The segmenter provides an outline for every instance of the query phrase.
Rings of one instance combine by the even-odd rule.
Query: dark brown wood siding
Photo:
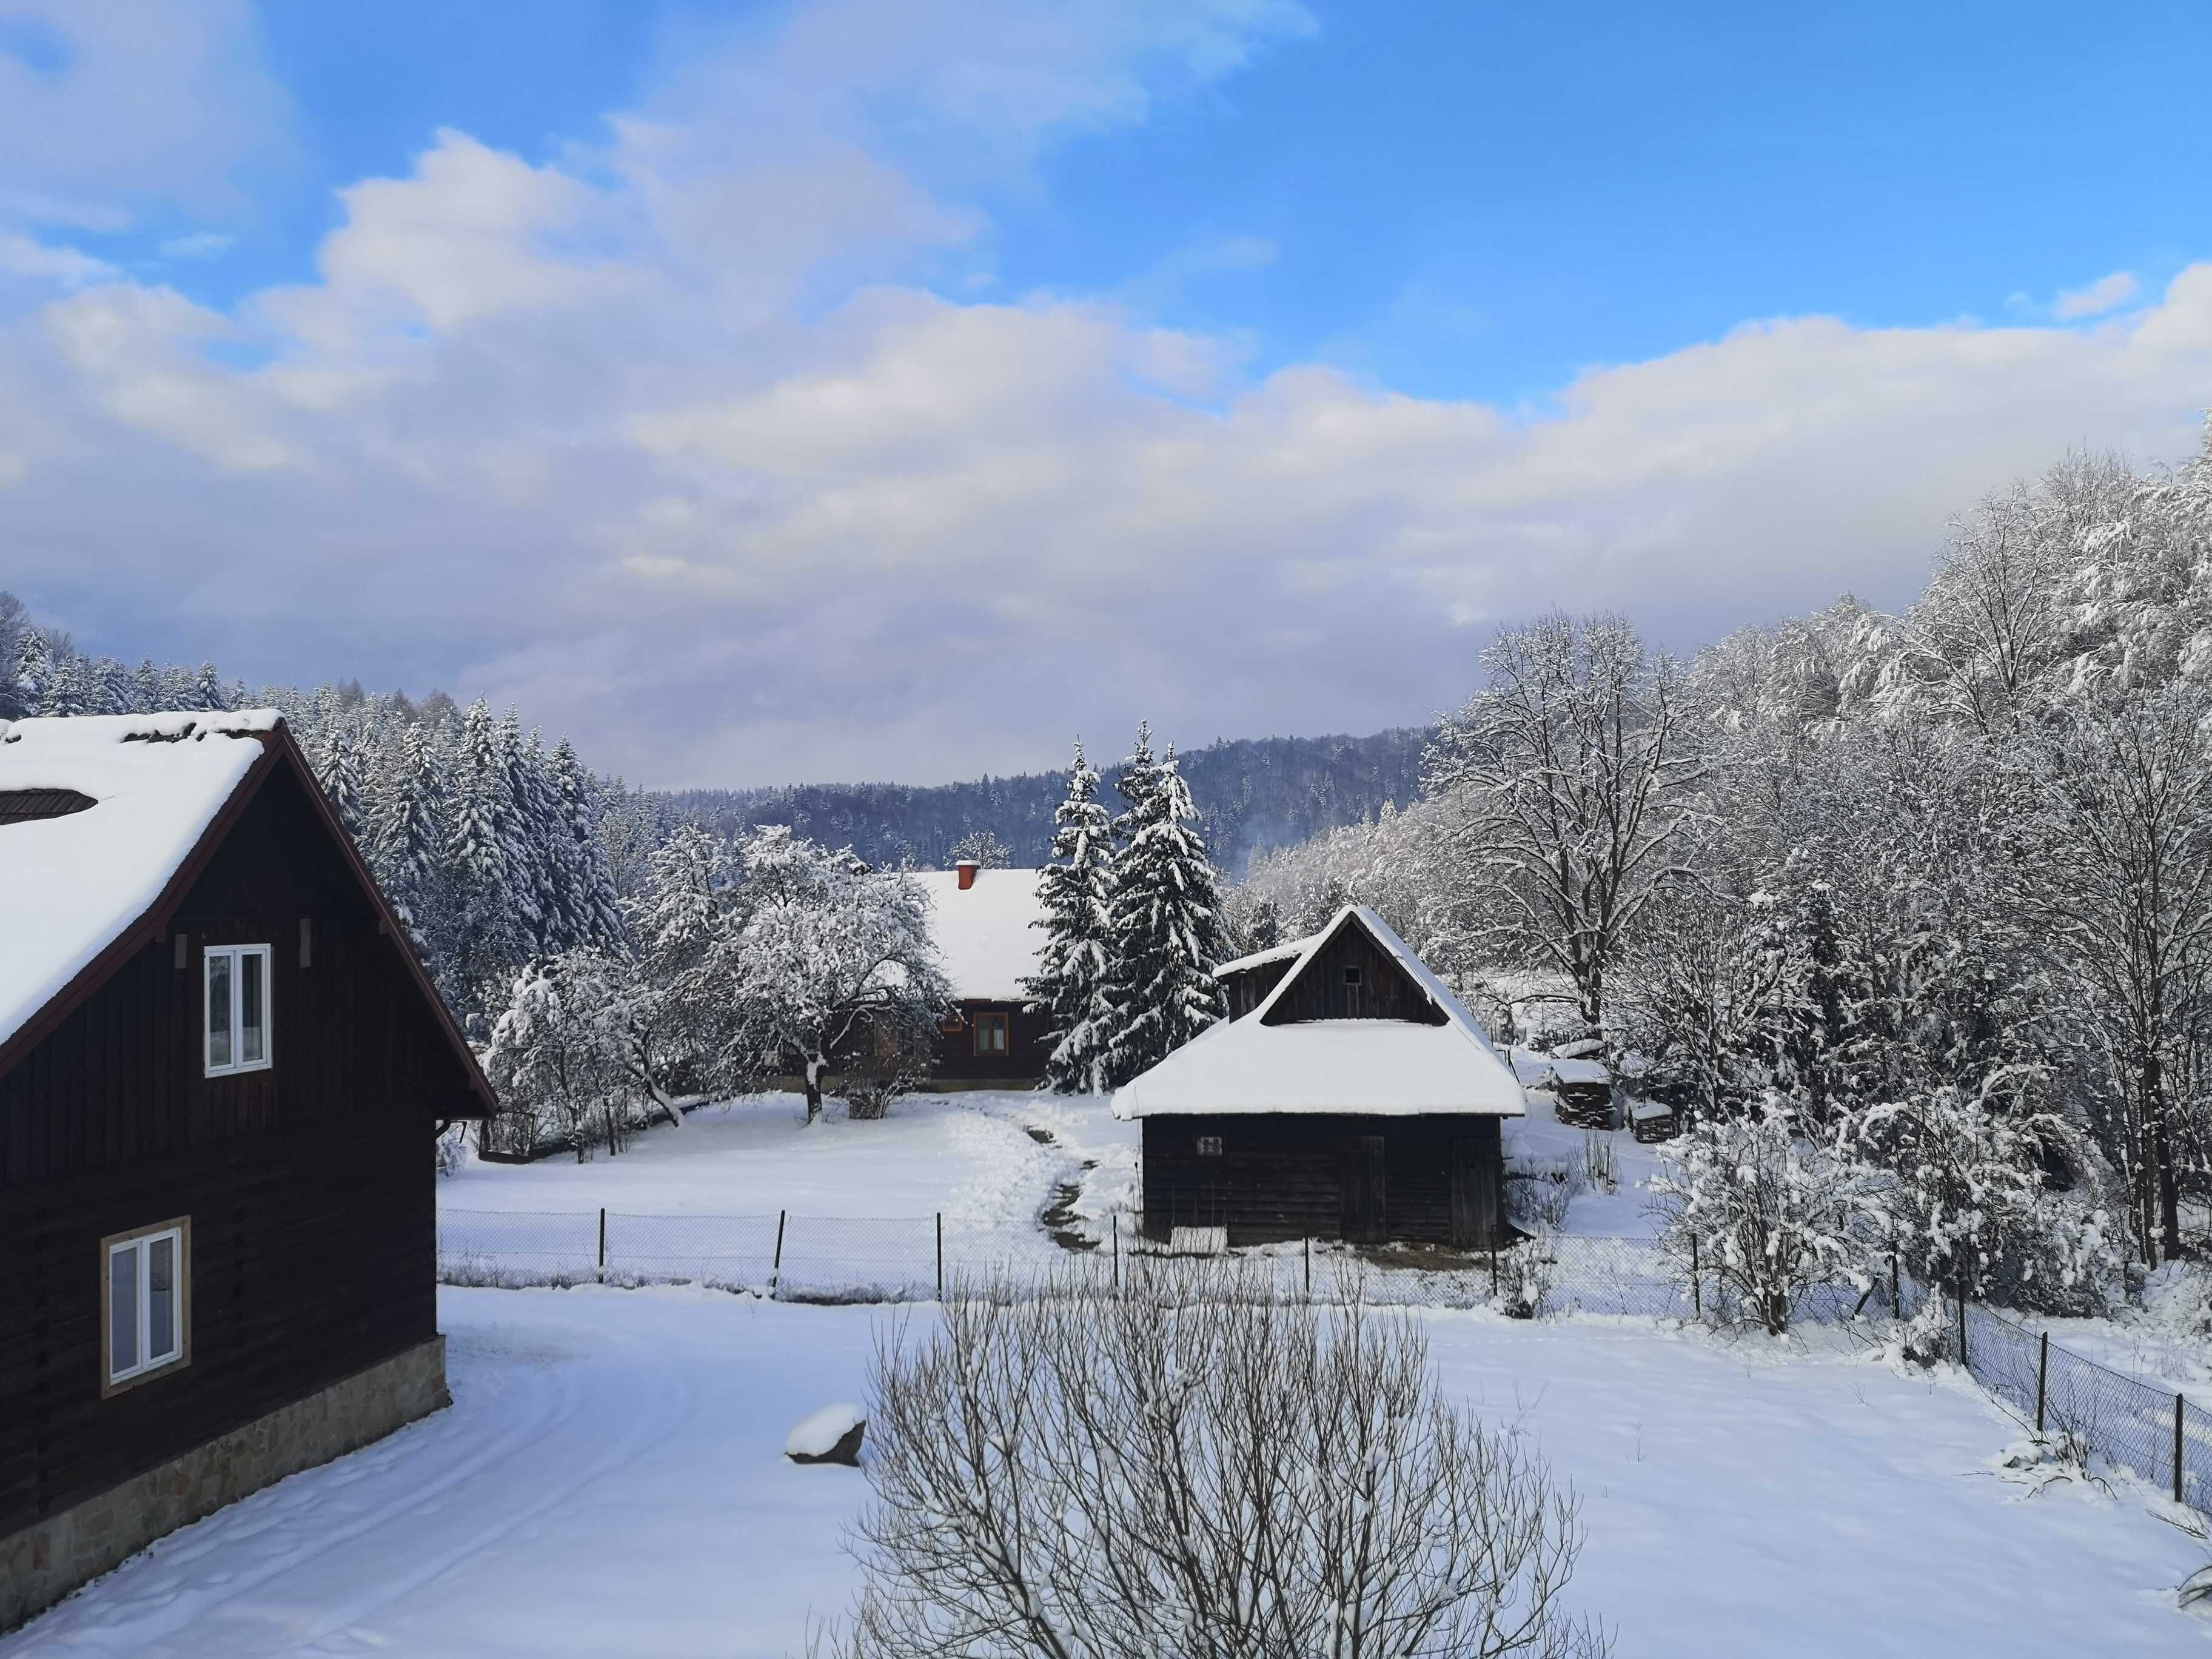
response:
[[[435,1334],[433,1128],[440,1117],[468,1110],[471,1081],[291,773],[274,771],[185,898],[173,927],[185,938],[185,968],[177,968],[174,937],[145,945],[0,1078],[0,1534],[49,1514]],[[180,1215],[192,1218],[191,1364],[102,1400],[100,1239]],[[207,1079],[200,1044],[202,949],[223,943],[271,946],[270,1068]],[[301,965],[301,918],[311,923],[311,964]]]
[[[1018,1088],[1042,1080],[1048,1053],[1048,1020],[1046,1011],[1014,1001],[963,1000],[957,1005],[961,1016],[957,1030],[940,1027],[936,1036],[936,1078],[947,1081],[996,1081]],[[1008,1018],[1009,1046],[1006,1054],[978,1054],[975,1049],[975,1016],[993,1013]]]
[[[1466,1237],[1468,1218],[1501,1216],[1503,1169],[1498,1119],[1469,1115],[1391,1116],[1285,1114],[1147,1116],[1142,1123],[1143,1204],[1146,1235],[1163,1239],[1175,1225],[1226,1226],[1232,1245],[1304,1237],[1346,1237],[1356,1182],[1366,1172],[1362,1141],[1377,1136],[1382,1141],[1381,1238],[1485,1247],[1501,1239]],[[1454,1239],[1454,1141],[1474,1142],[1468,1175],[1462,1178],[1461,1237]],[[1200,1153],[1200,1140],[1218,1140],[1218,1154]]]
[[[1357,1018],[1395,1019],[1425,1024],[1443,1024],[1445,1016],[1394,957],[1380,947],[1361,926],[1346,925],[1316,953],[1263,1018],[1269,1025],[1323,1019]],[[1358,975],[1358,984],[1348,981],[1347,969]]]
[[[1296,957],[1287,957],[1220,976],[1227,1005],[1229,1019],[1239,1018],[1254,1011],[1286,973]]]

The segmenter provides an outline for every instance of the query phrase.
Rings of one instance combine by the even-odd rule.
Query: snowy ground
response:
[[[794,1307],[697,1290],[444,1292],[456,1407],[351,1458],[289,1480],[164,1541],[0,1645],[0,1659],[74,1653],[173,1656],[349,1656],[775,1655],[800,1651],[809,1616],[841,1611],[855,1582],[838,1540],[865,1492],[856,1471],[793,1467],[779,1455],[791,1427],[826,1402],[859,1397],[868,1350],[896,1316],[878,1310]],[[1492,1420],[1529,1433],[1582,1492],[1590,1540],[1573,1593],[1618,1628],[1623,1657],[1727,1655],[2148,1656],[2212,1651],[2212,1625],[2172,1610],[2172,1587],[2206,1559],[2206,1548],[2150,1515],[2140,1494],[2057,1486],[2033,1496],[1991,1467],[2013,1431],[1978,1395],[1857,1357],[1780,1357],[1762,1344],[1727,1347],[1630,1322],[1513,1323],[1476,1314],[1428,1316],[1441,1382]]]
[[[561,1156],[523,1166],[473,1162],[438,1185],[441,1208],[483,1211],[611,1211],[643,1215],[799,1215],[866,1218],[945,1216],[947,1224],[1028,1231],[1062,1185],[1080,1185],[1079,1212],[1101,1218],[1133,1188],[1137,1126],[1114,1121],[1103,1100],[1026,1092],[977,1091],[906,1097],[881,1121],[847,1121],[842,1102],[830,1101],[823,1120],[806,1126],[801,1096],[777,1094],[744,1097],[690,1112],[679,1129],[662,1125],[638,1134],[619,1158],[599,1151],[587,1164]]]

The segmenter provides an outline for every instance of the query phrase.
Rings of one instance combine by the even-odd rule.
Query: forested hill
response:
[[[877,784],[790,786],[741,791],[693,790],[667,795],[671,806],[726,830],[761,824],[786,824],[816,840],[851,846],[871,862],[892,865],[908,856],[922,866],[942,866],[960,840],[978,830],[994,833],[1019,866],[1042,864],[1048,855],[1055,809],[1066,788],[1065,772],[994,776],[934,787]],[[1240,872],[1251,856],[1373,816],[1387,802],[1404,806],[1417,791],[1426,730],[1403,727],[1369,735],[1222,740],[1180,756],[1215,857],[1231,872]],[[1092,756],[1111,787],[1120,769]]]

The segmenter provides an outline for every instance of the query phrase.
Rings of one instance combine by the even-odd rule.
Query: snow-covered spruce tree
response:
[[[1685,721],[1683,676],[1671,659],[1653,654],[1623,617],[1550,616],[1526,627],[1504,629],[1482,656],[1489,686],[1441,725],[1428,758],[1425,788],[1451,804],[1467,890],[1455,902],[1493,950],[1535,959],[1566,975],[1576,988],[1581,1019],[1592,1032],[1604,1031],[1609,969],[1643,910],[1686,868],[1705,805],[1698,788],[1706,768]]]
[[[420,722],[407,722],[404,728],[398,753],[384,793],[370,817],[370,856],[380,887],[397,909],[451,1006],[459,1007],[441,947],[449,934],[447,921],[447,891],[443,856],[448,783],[440,754]]]
[[[1076,744],[1066,795],[1056,811],[1052,858],[1039,876],[1040,918],[1031,925],[1044,931],[1035,975],[1023,982],[1024,991],[1045,1008],[1048,1022],[1047,1083],[1058,1093],[1097,1092],[1105,1085],[1105,1039],[1110,1028],[1108,982],[1112,964],[1109,951],[1112,835],[1107,811],[1097,798],[1100,775],[1088,765],[1080,741]]]
[[[527,957],[541,918],[522,848],[520,824],[506,746],[488,705],[480,699],[469,708],[460,725],[453,798],[453,810],[443,859],[452,890],[449,937],[442,943],[449,972],[448,983],[461,994],[459,1007],[474,1014],[486,989]]]
[[[26,697],[22,678],[21,652],[33,628],[27,608],[15,594],[0,588],[0,719],[20,719],[35,707],[35,697]]]
[[[565,737],[556,744],[549,761],[555,823],[549,828],[567,938],[571,944],[612,945],[623,936],[624,923],[599,819],[599,789]]]
[[[743,845],[745,913],[733,947],[722,954],[736,1007],[736,1029],[726,1052],[737,1070],[755,1079],[795,1072],[805,1091],[808,1123],[820,1117],[825,1075],[865,1056],[863,1047],[886,1022],[902,1030],[918,1019],[939,1018],[951,998],[930,933],[928,896],[921,884],[902,872],[869,872],[848,849],[830,849],[794,835],[784,825],[757,830]]]
[[[1103,1076],[1106,1085],[1118,1088],[1224,1017],[1227,1004],[1211,969],[1228,956],[1219,881],[1198,829],[1198,813],[1177,767],[1171,744],[1163,758],[1154,758],[1148,723],[1142,724],[1118,785],[1128,805],[1112,824],[1115,842],[1108,908],[1108,1028],[1103,1045]]]
[[[2087,1195],[2054,1190],[2048,1170],[2083,1171],[2088,1162],[2074,1125],[2034,1104],[2039,1079],[2025,1073],[1993,1075],[1977,1091],[1942,1085],[1907,1099],[1867,1107],[1841,1120],[1833,1138],[1836,1154],[1867,1170],[1866,1202],[1904,1269],[1920,1283],[1960,1296],[2062,1313],[2100,1311],[2118,1267],[2106,1237],[2111,1223]]]
[[[1521,1437],[1492,1429],[1437,1389],[1419,1324],[1404,1316],[1275,1301],[1249,1279],[1226,1273],[1149,1285],[1148,1293],[1099,1300],[1090,1280],[1045,1297],[998,1295],[988,1283],[957,1287],[928,1339],[881,1346],[872,1375],[870,1503],[854,1540],[866,1579],[850,1630],[813,1651],[880,1659],[1107,1659],[1110,1656],[1339,1656],[1342,1659],[1599,1659],[1608,1643],[1566,1602],[1583,1534],[1577,1500]]]
[[[1777,1336],[1787,1332],[1802,1293],[1814,1286],[1842,1281],[1866,1290],[1880,1243],[1869,1217],[1873,1183],[1869,1174],[1806,1135],[1799,1115],[1771,1097],[1747,1114],[1702,1117],[1676,1143],[1677,1157],[1650,1179],[1651,1210],[1661,1224],[1658,1244],[1686,1285],[1693,1271],[1700,1276],[1708,1317],[1752,1322]]]
[[[357,844],[365,846],[369,840],[359,737],[354,723],[342,716],[329,718],[310,757],[311,764],[337,817]]]

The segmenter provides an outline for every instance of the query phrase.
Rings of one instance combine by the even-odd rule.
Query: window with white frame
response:
[[[188,1357],[190,1219],[179,1218],[103,1240],[106,1385],[110,1390],[184,1363]]]
[[[263,1068],[270,1065],[270,946],[258,945],[207,948],[204,956],[204,1071],[213,1076]]]

